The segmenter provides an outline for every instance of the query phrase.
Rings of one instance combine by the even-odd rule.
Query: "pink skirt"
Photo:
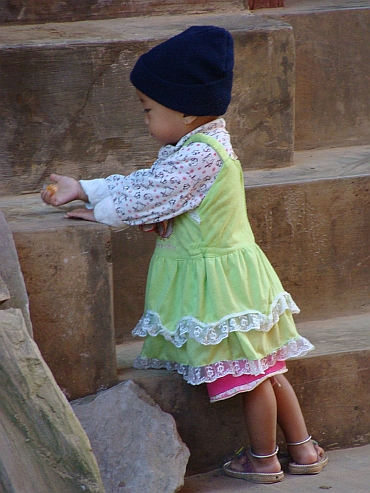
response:
[[[239,393],[247,392],[252,390],[265,380],[279,374],[285,373],[287,370],[285,361],[278,361],[276,364],[269,368],[264,373],[257,375],[252,375],[248,374],[239,376],[227,375],[218,379],[213,382],[206,384],[211,403],[229,398]]]

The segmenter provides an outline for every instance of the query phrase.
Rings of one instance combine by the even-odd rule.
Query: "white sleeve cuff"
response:
[[[108,196],[95,205],[94,210],[94,216],[96,220],[101,223],[106,224],[113,227],[119,227],[125,224],[118,216],[113,202],[112,196]]]
[[[103,177],[102,179],[84,180],[80,180],[79,182],[83,190],[86,194],[89,200],[89,203],[94,207],[98,203],[110,195],[110,194],[106,180]]]

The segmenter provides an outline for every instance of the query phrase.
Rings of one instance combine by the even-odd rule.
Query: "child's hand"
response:
[[[81,209],[76,209],[66,213],[68,214],[64,217],[68,218],[83,219],[83,220],[92,221],[96,222],[93,209],[89,209],[79,208]]]
[[[51,174],[50,179],[55,185],[50,185],[41,191],[41,199],[48,204],[55,206],[59,206],[75,200],[81,200],[87,202],[88,198],[82,188],[79,182],[72,178],[55,174]]]

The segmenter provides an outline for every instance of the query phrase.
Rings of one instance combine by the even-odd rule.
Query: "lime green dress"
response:
[[[284,290],[278,277],[265,255],[256,243],[247,216],[243,175],[239,161],[230,157],[222,146],[215,138],[199,133],[192,136],[187,142],[203,142],[211,146],[221,157],[223,164],[215,181],[198,208],[174,218],[173,231],[169,238],[158,237],[149,269],[144,313],[132,335],[145,337],[143,348],[135,363],[135,368],[164,368],[181,373],[186,381],[194,385],[210,382],[227,375],[261,375],[278,361],[304,354],[313,348],[309,341],[298,334],[291,315],[300,312],[289,293]]]

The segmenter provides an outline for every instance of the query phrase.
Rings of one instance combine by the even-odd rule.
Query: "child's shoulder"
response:
[[[217,153],[221,146],[228,156],[234,159],[237,159],[237,157],[233,150],[230,135],[225,128],[216,128],[208,131],[193,135],[192,140],[188,145],[188,152],[198,152],[208,153],[212,147]],[[199,142],[197,139],[198,135],[201,135]]]

